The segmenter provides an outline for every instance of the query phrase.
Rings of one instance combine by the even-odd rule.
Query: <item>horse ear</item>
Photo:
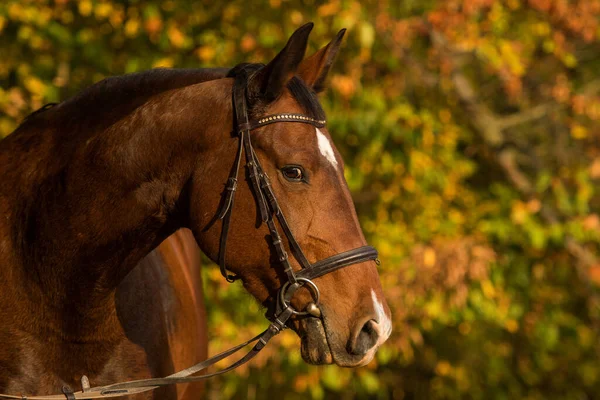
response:
[[[298,74],[308,86],[312,87],[314,91],[318,93],[324,90],[326,78],[331,66],[333,63],[340,47],[346,29],[342,29],[330,43],[302,62],[298,69]]]
[[[298,67],[305,55],[309,34],[313,27],[314,23],[307,23],[295,31],[291,36],[286,45],[275,58],[257,73],[249,84],[249,89],[252,95],[268,102],[275,100],[281,93],[288,82],[296,73]]]

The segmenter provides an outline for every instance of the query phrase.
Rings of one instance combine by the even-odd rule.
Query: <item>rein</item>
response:
[[[67,386],[62,388],[62,394],[38,396],[10,395],[0,394],[0,399],[41,400],[55,400],[98,399],[125,396],[150,391],[167,385],[199,381],[231,371],[254,358],[266,345],[270,339],[285,329],[288,319],[293,315],[309,315],[316,318],[321,318],[321,312],[318,306],[320,295],[318,286],[311,280],[353,264],[374,260],[378,262],[376,249],[370,246],[364,246],[337,254],[313,263],[309,262],[292,232],[278,203],[270,182],[257,157],[251,142],[250,131],[273,123],[286,122],[306,123],[317,127],[324,127],[327,121],[314,119],[303,114],[287,113],[269,115],[254,121],[249,121],[246,98],[248,72],[243,69],[236,74],[232,95],[232,99],[235,112],[236,132],[239,138],[238,148],[233,168],[227,182],[218,216],[222,221],[219,255],[219,266],[224,277],[231,283],[240,277],[228,273],[225,260],[227,239],[242,156],[244,153],[250,187],[255,197],[262,222],[266,223],[279,261],[287,278],[277,294],[275,312],[267,329],[250,340],[195,365],[166,377],[137,380],[90,388],[87,376],[82,376],[82,390],[75,392]],[[251,350],[236,362],[217,372],[200,375],[195,374],[236,353],[246,346],[255,343]],[[315,300],[308,304],[304,310],[295,310],[291,304],[291,300],[297,290],[305,285]],[[291,265],[276,224],[275,218],[279,224],[287,240],[293,256],[301,266],[301,271],[294,271]]]

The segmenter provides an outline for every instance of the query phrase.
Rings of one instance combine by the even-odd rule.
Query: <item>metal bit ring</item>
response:
[[[281,303],[284,308],[289,308],[293,314],[301,316],[306,315],[315,315],[308,311],[297,311],[292,307],[290,302],[286,301],[286,297],[288,290],[291,286],[292,282],[288,281],[282,287],[279,294],[279,299]],[[320,299],[320,292],[316,284],[309,279],[305,278],[297,278],[297,282],[302,282],[308,285],[307,287],[309,291],[314,299],[314,302],[308,303],[313,305],[318,306]],[[290,293],[290,300],[296,290],[306,285],[302,285],[297,287],[296,287],[292,293]]]

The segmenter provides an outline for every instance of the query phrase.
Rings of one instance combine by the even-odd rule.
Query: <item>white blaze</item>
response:
[[[377,315],[377,324],[379,328],[379,332],[380,336],[377,345],[383,343],[390,336],[392,329],[392,324],[390,318],[385,314],[384,308],[382,304],[377,297],[373,289],[371,292],[374,305],[375,311]]]
[[[315,127],[318,141],[318,145],[320,152],[334,167],[336,170],[338,164],[332,147],[330,142],[326,136],[317,128]]]

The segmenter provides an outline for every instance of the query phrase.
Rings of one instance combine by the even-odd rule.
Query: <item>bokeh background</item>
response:
[[[366,399],[591,399],[600,397],[600,227],[598,186],[600,178],[600,0],[392,0],[370,1],[347,0],[305,1],[268,0],[200,1],[174,0],[1,0],[0,5],[0,137],[8,135],[27,114],[46,103],[61,101],[103,77],[159,67],[232,66],[242,61],[267,62],[282,48],[291,32],[307,21],[315,21],[309,52],[326,44],[341,27],[349,30],[322,102],[328,114],[329,129],[347,163],[346,174],[366,236],[381,252],[381,277],[394,317],[394,334],[369,366],[357,369],[307,366],[300,358],[298,337],[286,331],[255,362],[207,384],[207,398]],[[266,326],[261,310],[238,285],[227,285],[215,267],[203,268],[210,320],[211,354],[254,335]]]

